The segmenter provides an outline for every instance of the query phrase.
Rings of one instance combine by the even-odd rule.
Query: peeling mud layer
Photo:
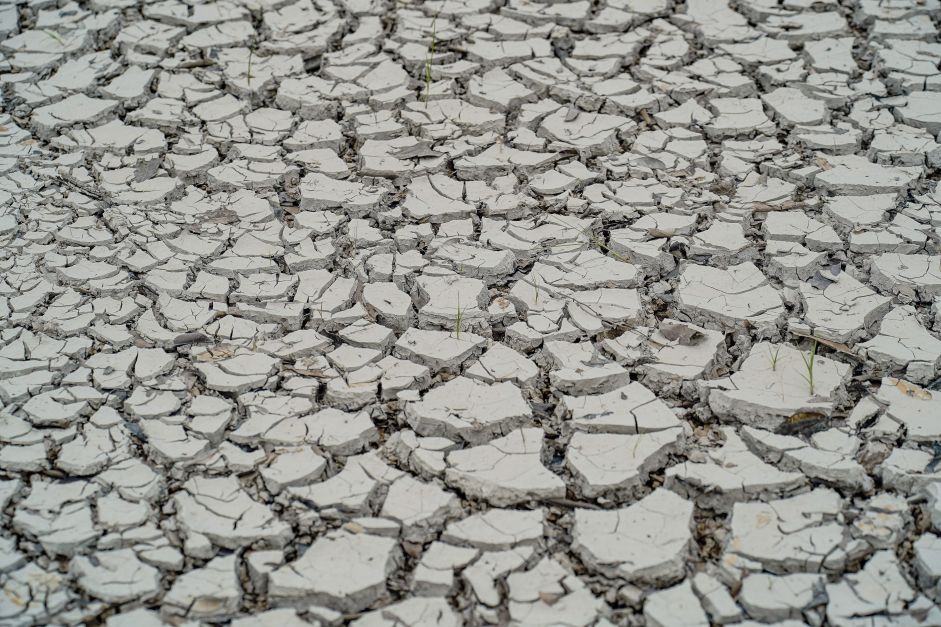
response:
[[[639,626],[924,627],[941,625],[941,47],[941,0],[212,0],[0,0],[0,625],[158,626],[173,625]]]

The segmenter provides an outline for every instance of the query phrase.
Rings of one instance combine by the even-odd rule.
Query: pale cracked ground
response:
[[[345,0],[0,1],[0,625],[308,625],[746,625],[941,626],[941,220],[941,87],[940,0],[601,0],[561,3],[524,0]]]

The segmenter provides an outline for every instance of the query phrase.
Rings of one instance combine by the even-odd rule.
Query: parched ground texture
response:
[[[432,0],[0,1],[0,625],[159,625],[558,625],[926,627],[941,625],[941,189],[940,0]]]

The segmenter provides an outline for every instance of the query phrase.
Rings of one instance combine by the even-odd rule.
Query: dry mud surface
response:
[[[604,0],[561,2],[521,0],[162,0],[0,1],[0,625],[159,625],[559,625],[941,626],[941,254],[941,57],[939,0]]]

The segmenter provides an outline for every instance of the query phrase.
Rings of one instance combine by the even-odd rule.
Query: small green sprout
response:
[[[769,359],[772,367],[772,371],[776,371],[781,345],[777,345],[774,350],[769,347]]]
[[[63,46],[67,45],[65,41],[59,34],[52,30],[47,28],[42,31],[55,40],[59,45]]]
[[[431,66],[432,68],[432,62],[436,49],[436,29],[437,15],[433,18],[432,25],[431,40],[425,63],[424,72],[425,91],[423,97],[423,102],[427,103],[429,98],[431,86],[433,80]]]
[[[808,384],[809,389],[809,393],[812,397],[815,393],[814,366],[815,358],[818,344],[816,338],[813,342],[809,356],[801,352],[800,354],[806,370],[806,373],[802,372],[800,374]]]

